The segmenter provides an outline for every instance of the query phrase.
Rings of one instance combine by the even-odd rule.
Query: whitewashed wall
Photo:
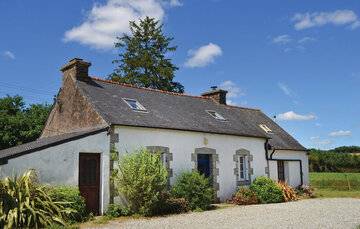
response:
[[[78,186],[79,164],[79,153],[101,153],[101,185],[100,189],[101,207],[101,212],[105,211],[109,202],[109,164],[110,160],[109,156],[110,152],[109,145],[109,137],[106,132],[103,132],[98,134],[89,136],[76,140],[28,154],[8,160],[8,164],[0,166],[0,177],[11,176],[15,174],[20,174],[29,169],[35,169],[39,177],[40,182],[55,185],[67,185]]]
[[[276,159],[298,159],[302,160],[303,174],[303,183],[307,185],[309,184],[309,174],[308,159],[307,152],[305,151],[278,150],[277,150],[276,150],[274,155],[273,158]],[[298,162],[292,161],[288,161],[284,163],[285,169],[285,178],[287,183],[295,187],[300,185],[301,183],[300,172],[300,163]],[[272,179],[276,180],[278,179],[277,172],[277,161],[269,161],[270,175]]]
[[[171,179],[172,184],[176,176],[183,171],[191,171],[194,167],[194,162],[191,161],[191,155],[196,148],[206,147],[215,149],[219,157],[219,161],[217,165],[219,172],[218,180],[220,187],[218,195],[221,201],[230,198],[236,189],[236,178],[234,174],[235,163],[233,160],[233,156],[238,149],[247,149],[253,156],[253,161],[251,165],[254,170],[254,174],[252,180],[257,176],[265,176],[265,172],[266,162],[264,148],[265,139],[231,136],[182,131],[133,127],[128,127],[118,126],[114,131],[119,134],[119,142],[115,145],[120,154],[133,151],[141,147],[152,146],[160,146],[169,147],[170,151],[173,155],[173,160],[170,165],[173,170],[174,175]]]

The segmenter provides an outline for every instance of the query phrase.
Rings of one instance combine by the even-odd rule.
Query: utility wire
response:
[[[52,96],[57,93],[55,92],[47,91],[39,89],[35,89],[27,87],[18,86],[7,84],[0,82],[0,87],[4,88],[13,89],[21,91],[24,91],[35,94],[48,95],[52,95]]]

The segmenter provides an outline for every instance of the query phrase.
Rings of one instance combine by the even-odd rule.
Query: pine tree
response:
[[[120,52],[119,57],[121,58],[112,62],[117,65],[117,66],[113,73],[108,77],[112,80],[137,86],[142,87],[164,90],[173,92],[184,93],[184,87],[179,83],[173,81],[175,71],[179,69],[165,56],[170,52],[176,51],[177,46],[170,46],[170,42],[174,39],[173,38],[165,36],[162,31],[162,27],[163,25],[153,18],[146,17],[137,23],[133,21],[130,22],[130,28],[131,34],[118,37],[115,46]]]

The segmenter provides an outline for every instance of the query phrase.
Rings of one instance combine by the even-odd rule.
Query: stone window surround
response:
[[[237,186],[250,185],[251,183],[251,177],[253,174],[253,169],[251,166],[251,162],[253,161],[253,157],[248,150],[244,149],[238,149],[233,156],[233,160],[235,163],[234,174],[236,177],[236,182]],[[249,177],[248,180],[240,181],[239,178],[239,156],[247,156],[248,158]]]
[[[156,153],[154,152],[160,153],[165,155],[166,159],[166,163],[165,167],[166,167],[168,172],[169,178],[173,176],[173,170],[170,166],[170,162],[173,161],[173,155],[174,154],[170,153],[169,147],[159,146],[146,146],[146,149],[152,152]]]
[[[210,154],[211,156],[211,176],[213,187],[216,190],[214,191],[219,191],[219,185],[218,180],[219,172],[219,168],[217,168],[217,162],[219,162],[219,157],[215,149],[204,147],[200,148],[196,148],[194,152],[194,153],[191,154],[191,161],[194,162],[194,167],[193,171],[197,171],[197,155],[200,154]]]

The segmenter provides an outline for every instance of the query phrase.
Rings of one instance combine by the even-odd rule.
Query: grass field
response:
[[[310,173],[310,182],[312,187],[315,188],[316,194],[319,197],[347,197],[360,198],[360,173]]]

